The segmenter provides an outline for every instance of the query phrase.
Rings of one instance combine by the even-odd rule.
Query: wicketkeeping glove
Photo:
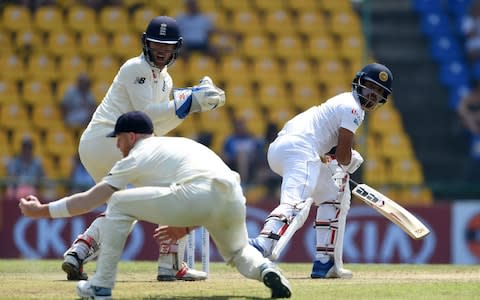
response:
[[[200,84],[189,88],[182,88],[173,90],[173,95],[175,106],[176,115],[183,120],[189,113],[194,112],[207,111],[212,110],[225,104],[225,94],[223,90],[215,86],[210,77],[206,76],[200,81]]]

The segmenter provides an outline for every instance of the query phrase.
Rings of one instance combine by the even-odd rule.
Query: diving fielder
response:
[[[352,91],[339,94],[320,105],[311,108],[288,121],[268,149],[268,162],[272,170],[282,176],[281,195],[280,204],[269,214],[259,235],[249,242],[266,257],[278,258],[279,249],[276,249],[277,241],[282,241],[278,245],[283,248],[286,243],[282,238],[289,239],[305,222],[312,202],[318,206],[314,227],[316,231],[316,254],[311,274],[311,278],[351,278],[352,272],[343,268],[342,252],[346,218],[350,205],[349,175],[357,170],[364,160],[357,151],[352,150],[354,135],[364,118],[365,111],[372,111],[384,104],[391,93],[392,73],[386,66],[376,63],[365,65],[356,75],[352,82]],[[336,146],[335,155],[325,160],[325,154]]]
[[[124,158],[116,163],[103,179],[88,191],[75,194],[47,204],[41,204],[35,195],[20,199],[19,207],[24,215],[37,218],[42,217],[63,218],[86,213],[108,201],[106,217],[94,219],[98,233],[98,241],[102,246],[93,278],[88,281],[81,280],[77,285],[77,293],[81,298],[96,299],[111,299],[112,289],[115,284],[118,264],[131,227],[135,219],[172,226],[183,227],[185,235],[189,229],[203,226],[209,231],[220,253],[227,263],[235,267],[245,277],[263,282],[271,291],[272,298],[290,298],[291,290],[288,282],[276,265],[262,255],[248,243],[246,224],[246,201],[240,183],[240,176],[229,168],[213,151],[199,143],[186,138],[174,137],[152,137],[153,127],[151,120],[144,112],[134,111],[121,115],[109,137],[116,137],[118,147]],[[134,184],[135,188],[121,190],[129,184]]]
[[[200,85],[189,88],[175,90],[173,100],[169,99],[173,85],[172,79],[168,72],[168,68],[175,60],[182,44],[182,40],[175,19],[165,16],[159,16],[151,20],[143,34],[143,52],[140,56],[129,59],[119,70],[103,100],[97,108],[89,124],[81,137],[79,145],[79,153],[81,161],[95,182],[99,182],[102,178],[121,157],[113,139],[106,139],[106,134],[112,131],[118,117],[123,113],[136,110],[144,111],[153,121],[156,135],[163,135],[178,126],[189,113],[211,110],[224,104],[225,100],[224,92],[215,86],[210,78],[206,77],[201,80]],[[69,280],[87,279],[87,275],[83,271],[83,263],[94,258],[100,247],[98,229],[94,223],[84,233],[80,235],[64,255],[65,259],[61,267],[66,273]],[[160,245],[160,253],[158,261],[158,271],[157,280],[162,281],[169,281],[178,279],[187,280],[202,280],[207,278],[207,273],[189,269],[183,261],[183,257],[185,246],[185,239],[178,242],[178,247],[164,247]],[[161,251],[168,248],[167,252]]]

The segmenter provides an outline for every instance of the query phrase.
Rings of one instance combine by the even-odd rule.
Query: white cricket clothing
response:
[[[132,224],[136,219],[158,224],[164,224],[172,226],[204,226],[209,232],[223,258],[228,262],[235,264],[238,269],[244,276],[261,281],[261,265],[269,261],[247,243],[248,237],[246,227],[246,201],[241,188],[239,175],[233,171],[210,149],[192,140],[179,137],[152,137],[137,142],[127,157],[116,163],[108,175],[101,180],[119,189],[129,183],[135,184],[136,188],[115,192],[109,200],[105,218],[96,218],[100,232],[100,240],[102,251],[97,262],[96,272],[91,281],[93,285],[105,287],[114,287],[117,265]]]
[[[163,135],[175,128],[183,121],[176,116],[173,102],[169,99],[173,85],[172,79],[165,68],[161,70],[150,66],[142,55],[127,60],[120,68],[104,98],[97,108],[89,124],[80,139],[79,152],[81,160],[87,170],[97,183],[121,157],[121,153],[116,147],[115,139],[104,137],[113,130],[117,119],[123,113],[136,110],[144,111],[152,120],[154,124],[154,131],[156,135]]]
[[[339,129],[344,128],[355,133],[363,121],[365,112],[361,108],[359,101],[352,92],[346,92],[329,99],[325,103],[311,108],[299,114],[287,122],[273,143],[269,146],[268,155],[268,161],[272,170],[283,177],[281,191],[281,203],[294,205],[312,196],[316,205],[322,202],[335,199],[338,191],[332,179],[330,170],[321,162],[320,157],[337,145]]]

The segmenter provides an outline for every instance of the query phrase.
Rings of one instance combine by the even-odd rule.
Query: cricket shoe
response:
[[[84,272],[83,271],[83,262],[82,260],[78,258],[78,256],[76,252],[69,252],[69,253],[65,255],[64,260],[62,264],[62,269],[66,274],[67,272],[67,280],[76,280],[74,281],[82,280],[86,280],[88,279],[88,275]]]
[[[106,300],[113,299],[112,296],[112,289],[103,287],[92,286],[89,281],[82,280],[80,281],[79,281],[76,287],[77,293],[78,296],[83,299]]]
[[[348,279],[353,277],[353,273],[350,270],[336,267],[333,259],[328,260],[325,264],[318,260],[315,260],[313,266],[311,276],[312,279],[327,278],[341,278]]]
[[[160,281],[173,281],[177,280],[190,281],[199,281],[206,280],[208,276],[207,272],[199,271],[194,269],[190,269],[184,261],[181,267],[178,271],[170,268],[158,267],[158,271],[157,280]]]
[[[271,289],[271,298],[291,298],[291,289],[288,281],[281,272],[278,267],[276,267],[273,263],[269,263],[265,264],[261,267],[262,269],[261,277],[265,285],[266,286]]]

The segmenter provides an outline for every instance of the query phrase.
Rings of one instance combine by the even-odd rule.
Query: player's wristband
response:
[[[71,216],[67,208],[67,202],[68,198],[66,197],[53,202],[52,202],[48,204],[49,213],[52,219],[53,218],[64,218],[69,217]]]

